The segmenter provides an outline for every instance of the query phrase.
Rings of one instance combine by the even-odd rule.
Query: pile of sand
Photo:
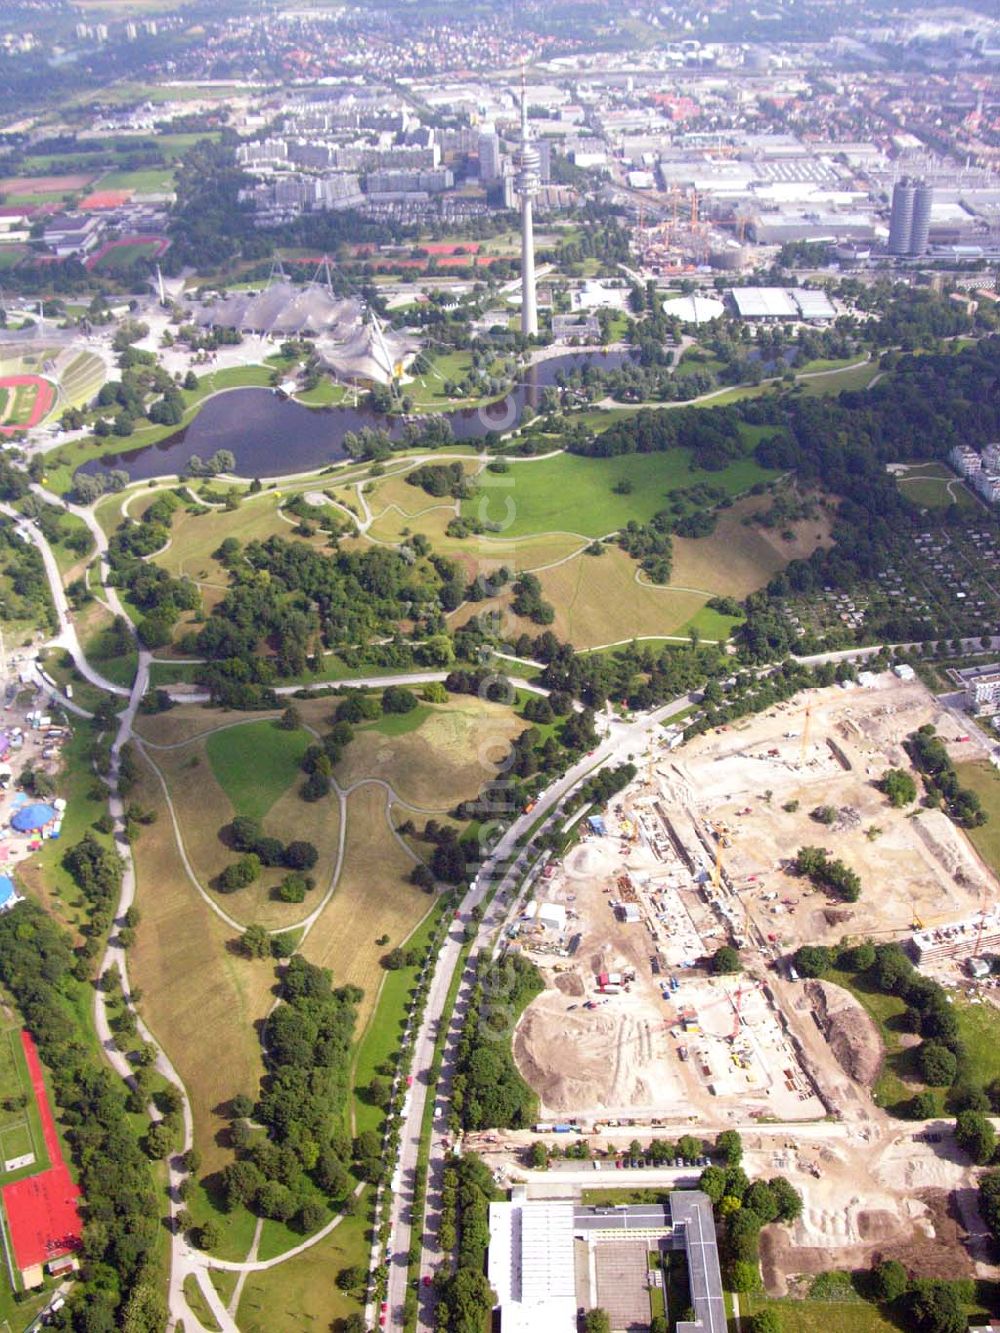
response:
[[[878,1076],[884,1053],[881,1037],[874,1022],[856,999],[842,988],[816,980],[806,982],[806,992],[819,1026],[839,1064],[850,1077],[864,1086],[870,1087]]]

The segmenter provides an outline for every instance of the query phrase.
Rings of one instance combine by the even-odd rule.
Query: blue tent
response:
[[[56,819],[57,813],[54,807],[45,803],[34,803],[23,806],[15,812],[11,819],[11,825],[17,832],[32,832],[41,830]]]
[[[587,817],[587,822],[591,830],[599,836],[605,836],[607,831],[604,819],[601,815],[593,815]]]

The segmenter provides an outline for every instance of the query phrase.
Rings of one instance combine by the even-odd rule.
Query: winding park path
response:
[[[101,689],[127,699],[113,745],[109,808],[114,821],[114,838],[123,862],[121,892],[116,911],[116,932],[110,937],[99,967],[99,980],[114,966],[118,969],[124,994],[131,994],[126,953],[118,933],[136,896],[136,870],[126,834],[124,804],[116,789],[122,747],[132,740],[149,759],[156,747],[135,734],[133,725],[142,698],[148,688],[151,653],[140,648],[136,675],[130,690],[112,684],[89,666],[73,626],[58,566],[44,535],[6,505],[0,509],[20,525],[31,527],[29,535],[41,552],[54,601],[59,612],[60,632],[53,644],[68,648],[80,673]],[[208,1277],[212,1267],[242,1273],[272,1269],[321,1241],[339,1224],[342,1214],[294,1248],[267,1260],[222,1261],[193,1248],[176,1222],[181,1203],[179,1188],[186,1176],[182,1154],[193,1145],[193,1122],[189,1094],[168,1056],[144,1021],[136,1014],[138,1033],[156,1052],[155,1069],[179,1089],[182,1099],[183,1151],[168,1160],[168,1188],[171,1223],[171,1257],[168,1303],[171,1328],[181,1321],[190,1329],[200,1327],[183,1291],[186,1278],[192,1277],[223,1333],[238,1333],[237,1324]],[[639,733],[635,723],[621,728],[617,741],[610,740],[543,792],[532,815],[517,818],[494,850],[476,889],[466,896],[465,909],[482,899],[490,872],[510,854],[517,838],[544,814],[591,771],[635,743]],[[386,816],[393,799],[402,804],[401,798],[385,779],[368,778],[336,791],[341,814],[336,865],[324,900],[297,926],[305,932],[315,923],[335,889],[343,859],[346,836],[346,802],[350,793],[365,785],[377,785],[386,793]],[[101,984],[95,986],[94,1019],[99,1041],[112,1067],[127,1082],[135,1077],[129,1061],[117,1047],[110,1023],[106,992]],[[460,933],[451,931],[439,957],[427,1010],[440,1016],[461,949]],[[186,853],[177,815],[161,771],[151,763],[163,786],[182,863],[195,890],[233,930],[241,934],[245,926],[223,910],[200,883]],[[401,1178],[413,1173],[425,1087],[416,1080],[398,1169]],[[408,1254],[409,1236],[404,1204],[407,1192],[403,1187],[393,1205],[393,1253]],[[104,565],[108,542],[91,511],[77,510],[93,535]],[[414,682],[419,677],[374,675],[351,682],[372,687]],[[401,1298],[407,1274],[396,1265],[390,1273],[390,1288]],[[651,729],[670,711],[669,706],[648,719]],[[444,672],[422,673],[428,679],[443,679]],[[424,1042],[431,1039],[426,1020],[421,1030]],[[687,696],[675,708],[687,707]]]
[[[131,994],[126,956],[118,933],[136,896],[136,870],[126,834],[124,804],[116,789],[122,748],[129,741],[140,747],[162,784],[180,857],[194,889],[232,930],[242,935],[245,925],[225,912],[202,885],[189,859],[168,787],[152,753],[175,749],[211,733],[246,723],[227,723],[173,745],[159,746],[134,734],[134,723],[140,703],[148,688],[151,654],[139,646],[137,671],[130,690],[112,683],[91,667],[76,634],[55,556],[41,531],[8,505],[0,504],[0,509],[40,551],[61,628],[51,644],[69,651],[79,672],[96,687],[128,702],[119,716],[112,754],[109,800],[116,846],[123,861],[121,892],[116,911],[116,927],[99,965],[99,978],[117,966],[126,996]],[[394,1188],[388,1204],[390,1239],[387,1250],[390,1326],[402,1327],[417,1180],[417,1164],[426,1100],[437,1095],[429,1075],[439,1023],[451,1021],[446,1002],[464,947],[464,925],[455,922],[440,949],[423,1016],[413,1039],[414,1082],[404,1110]],[[628,723],[612,716],[600,745],[540,793],[530,814],[518,814],[490,852],[461,906],[463,918],[493,890],[519,886],[528,868],[528,853],[518,848],[521,839],[535,836],[559,820],[563,799],[597,769],[641,753],[656,739],[663,724],[694,701],[686,694]],[[340,1216],[293,1248],[269,1259],[221,1260],[193,1248],[176,1222],[182,1205],[179,1189],[186,1175],[180,1153],[168,1160],[168,1187],[171,1224],[171,1260],[168,1302],[171,1328],[181,1321],[188,1330],[200,1327],[183,1291],[185,1279],[192,1277],[224,1333],[239,1333],[233,1315],[208,1277],[212,1268],[245,1273],[271,1269],[320,1242],[340,1223]],[[391,803],[405,804],[390,783],[380,778],[363,778],[347,787],[334,786],[340,811],[337,857],[328,890],[316,908],[291,928],[309,932],[334,893],[345,857],[347,797],[366,784],[380,787],[386,795],[386,817],[391,829]],[[139,1035],[156,1050],[155,1069],[181,1091],[184,1152],[194,1144],[190,1097],[169,1057],[145,1022],[136,1014]],[[95,987],[94,1016],[98,1038],[111,1066],[128,1082],[134,1070],[114,1042],[104,987]],[[408,674],[374,674],[341,683],[372,688],[444,679],[445,671]],[[66,505],[37,487],[40,498],[78,515],[94,537],[106,580],[107,538],[91,510]],[[802,660],[814,663],[864,657],[880,650],[875,646],[818,655]],[[485,945],[505,914],[498,908],[481,923],[475,945]],[[434,1236],[420,1236],[422,1263],[438,1259]],[[420,1330],[433,1328],[433,1314],[421,1287]],[[108,603],[128,620],[113,587],[107,587]],[[440,1169],[440,1141],[432,1143],[431,1170]],[[460,1013],[470,978],[468,973],[461,979],[457,1009]],[[51,693],[79,715],[86,713],[52,689]],[[546,694],[543,688],[518,680],[518,686]],[[328,688],[337,682],[317,682],[317,688]]]

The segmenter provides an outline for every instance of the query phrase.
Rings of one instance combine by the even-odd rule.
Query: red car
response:
[[[379,1316],[379,1322],[380,1326],[385,1327],[387,1321],[387,1317],[384,1313]]]
[[[412,1087],[413,1081],[413,1076],[408,1074],[406,1081],[407,1088]]]
[[[425,1274],[422,1279],[424,1288],[430,1287],[432,1280],[430,1274]]]
[[[382,1313],[386,1313],[388,1309],[388,1302],[384,1300],[381,1304],[380,1309]]]

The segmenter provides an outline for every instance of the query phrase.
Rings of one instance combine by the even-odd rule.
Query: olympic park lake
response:
[[[344,407],[312,408],[282,398],[267,388],[242,388],[221,392],[207,399],[191,423],[156,445],[103,457],[85,464],[80,471],[92,473],[117,468],[125,470],[133,481],[181,472],[194,454],[204,459],[222,448],[234,453],[238,475],[262,478],[312,470],[347,458],[343,437],[366,427],[388,430],[393,438],[400,439],[405,422],[401,419],[378,414],[367,408]],[[512,430],[521,418],[525,404],[537,408],[542,388],[554,385],[560,375],[568,375],[589,365],[604,369],[616,369],[630,357],[627,350],[578,352],[552,357],[526,369],[520,382],[506,397],[484,408],[455,410],[445,413],[457,442],[481,439],[490,432]]]

